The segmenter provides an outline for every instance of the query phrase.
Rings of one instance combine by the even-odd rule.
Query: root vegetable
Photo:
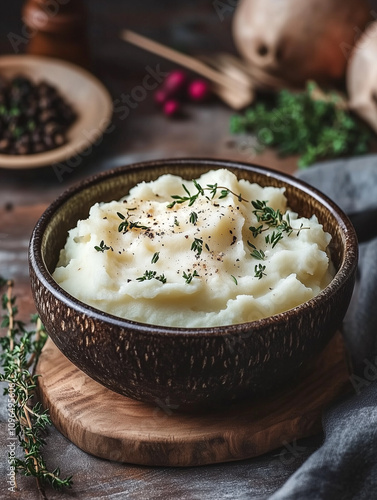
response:
[[[171,99],[167,101],[166,101],[163,107],[163,111],[165,115],[170,117],[175,116],[179,114],[181,109],[180,103],[176,100],[175,99]]]
[[[347,70],[347,89],[349,97],[349,107],[371,126],[373,130],[377,133],[377,104],[376,100],[377,90],[377,22],[374,22],[366,31],[356,46],[350,60]]]
[[[302,87],[309,78],[321,83],[337,82],[344,77],[348,58],[357,39],[364,30],[370,18],[370,8],[366,0],[241,0],[236,11],[233,24],[233,35],[235,43],[240,53],[250,65],[268,74],[281,78],[290,85]]]
[[[205,80],[199,79],[198,79],[191,81],[188,87],[188,95],[191,101],[202,102],[206,100],[209,96],[210,92],[210,86]]]
[[[156,90],[154,94],[154,99],[157,105],[162,106],[168,99],[168,95],[165,89],[164,88],[160,88]]]
[[[185,91],[187,84],[188,78],[186,72],[182,70],[173,70],[166,78],[164,84],[164,88],[169,95],[170,96],[174,96],[181,95]]]

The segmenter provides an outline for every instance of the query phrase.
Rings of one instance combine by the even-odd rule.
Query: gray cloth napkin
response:
[[[369,155],[359,158],[322,163],[298,173],[298,177],[322,191],[340,206],[351,218],[360,239],[360,256],[357,283],[350,307],[344,322],[343,333],[353,364],[353,371],[351,381],[355,389],[354,394],[334,403],[324,416],[323,423],[325,437],[322,445],[269,500],[372,500],[377,499],[377,155]]]

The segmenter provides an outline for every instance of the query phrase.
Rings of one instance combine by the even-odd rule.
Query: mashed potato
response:
[[[126,197],[118,201],[96,204],[91,209],[88,219],[79,221],[76,227],[71,230],[53,276],[66,291],[83,302],[119,317],[150,324],[183,327],[205,327],[234,324],[255,320],[288,310],[312,298],[328,285],[334,273],[327,250],[331,237],[325,232],[314,214],[310,219],[302,218],[288,210],[283,188],[263,187],[238,178],[226,169],[207,172],[196,181],[187,181],[177,176],[165,175],[155,181],[136,185]]]

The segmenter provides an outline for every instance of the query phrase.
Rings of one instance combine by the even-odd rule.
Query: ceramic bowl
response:
[[[299,373],[324,347],[341,324],[348,307],[354,285],[358,254],[357,237],[349,220],[335,204],[319,192],[293,177],[257,166],[226,161],[200,159],[174,159],[142,163],[112,170],[91,178],[65,192],[47,209],[38,222],[32,234],[29,253],[31,284],[36,307],[51,338],[66,357],[92,378],[114,391],[145,402],[169,404],[182,408],[241,400],[275,389]],[[331,254],[337,272],[331,283],[318,296],[288,311],[257,321],[229,326],[206,328],[177,328],[156,326],[129,321],[107,314],[87,305],[72,297],[55,282],[51,275],[57,263],[60,250],[64,246],[68,230],[76,225],[77,221],[88,216],[89,208],[96,202],[122,198],[137,182],[153,180],[165,173],[178,174],[190,180],[209,170],[226,168],[234,172],[237,176],[262,185],[285,187],[290,207],[301,215],[309,217],[315,213],[327,232],[332,233]]]
[[[74,156],[90,149],[94,143],[99,140],[111,121],[113,106],[111,96],[105,87],[94,75],[80,67],[65,61],[47,57],[27,55],[0,56],[0,75],[8,79],[21,75],[30,78],[35,84],[43,80],[56,87],[61,95],[70,103],[77,114],[77,118],[67,132],[67,142],[62,146],[41,153],[25,155],[14,155],[0,154],[0,167],[12,169],[23,169],[41,167],[65,161]]]

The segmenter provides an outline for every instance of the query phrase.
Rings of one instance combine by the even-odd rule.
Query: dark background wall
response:
[[[224,0],[225,7],[229,6],[224,15],[219,15],[211,0],[159,0],[86,0],[88,15],[88,38],[90,43],[92,58],[92,70],[108,84],[114,74],[125,79],[143,72],[146,64],[157,64],[158,58],[143,51],[130,46],[119,39],[118,34],[123,28],[129,28],[183,51],[187,51],[194,55],[216,51],[234,51],[231,33],[231,23],[234,0]],[[9,34],[22,35],[21,11],[23,0],[0,1],[0,54],[15,53],[9,40]],[[169,69],[171,63],[164,63],[164,68]],[[27,48],[22,43],[19,48],[23,51]],[[114,83],[109,84],[114,88]]]
[[[194,39],[199,48],[210,47],[214,43],[210,35],[214,33],[223,33],[221,37],[215,37],[216,44],[225,47],[229,44],[228,29],[231,18],[232,4],[234,0],[229,0],[229,11],[220,19],[212,0],[192,0],[188,2],[184,0],[141,0],[137,1],[123,0],[86,0],[89,17],[89,35],[95,52],[108,51],[108,56],[111,56],[112,44],[116,42],[116,33],[123,28],[137,29],[145,34],[182,47],[189,43],[192,47]],[[0,6],[0,49],[2,53],[12,52],[12,48],[7,40],[8,32],[20,33],[22,28],[21,19],[21,8],[24,2],[20,0],[13,0],[5,5],[4,0]],[[98,45],[98,37],[106,40],[106,47]],[[227,0],[222,3],[227,4]]]
[[[119,30],[126,27],[141,31],[145,34],[182,49],[189,45],[191,50],[232,49],[232,43],[230,32],[230,26],[234,0],[157,0],[86,0],[89,16],[89,35],[93,51],[97,57],[111,58],[116,56],[119,46],[117,35]],[[2,0],[0,4],[0,54],[12,53],[12,48],[6,36],[11,32],[20,34],[22,27],[21,16],[21,10],[24,0]],[[372,9],[375,9],[377,19],[377,0],[369,0]],[[219,15],[215,6],[216,2],[219,10],[224,5],[224,15]]]
[[[235,0],[148,0],[85,0],[88,11],[88,33],[93,59],[92,69],[103,78],[111,77],[111,72],[126,78],[143,71],[146,65],[156,63],[158,59],[121,41],[118,36],[121,29],[128,28],[137,31],[183,51],[189,51],[192,55],[220,51],[235,51],[231,34],[231,24],[233,7]],[[22,34],[21,8],[24,0],[1,0],[0,5],[0,54],[9,54],[14,52],[8,38],[10,33]],[[377,19],[377,0],[369,0],[375,18]],[[216,5],[219,10],[224,5],[224,13],[219,13],[216,9]],[[26,44],[19,47],[24,51]]]

